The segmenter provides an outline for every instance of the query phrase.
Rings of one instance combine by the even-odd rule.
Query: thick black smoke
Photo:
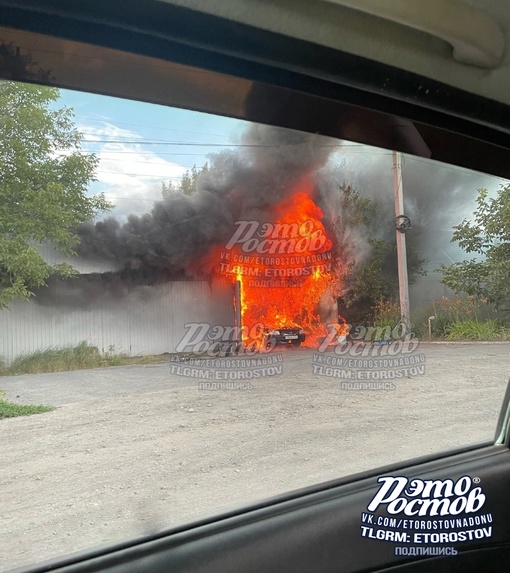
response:
[[[224,246],[232,234],[235,221],[254,219],[262,222],[271,221],[271,207],[289,196],[303,177],[313,175],[317,191],[315,199],[324,210],[330,221],[334,221],[338,244],[350,244],[349,256],[360,266],[370,253],[370,245],[354,225],[344,224],[338,189],[344,183],[348,183],[364,195],[377,200],[380,208],[378,235],[391,242],[395,236],[395,224],[392,155],[390,151],[345,144],[347,163],[338,169],[324,168],[331,154],[339,149],[340,141],[322,136],[275,127],[254,124],[245,133],[236,149],[225,151],[211,157],[209,170],[199,177],[196,191],[190,196],[177,192],[155,203],[149,213],[130,215],[124,224],[113,218],[82,226],[78,231],[80,239],[78,253],[83,259],[112,261],[112,272],[80,277],[67,283],[66,296],[53,297],[51,288],[38,302],[48,301],[80,299],[117,299],[131,288],[140,285],[150,285],[209,273],[209,268],[197,268],[196,263],[216,245]],[[490,184],[484,176],[405,155],[403,176],[406,212],[412,219],[412,230],[408,232],[408,243],[421,257],[432,259],[442,252],[450,240],[452,227],[467,215],[478,187]]]
[[[402,177],[405,214],[410,218],[412,226],[406,233],[408,269],[412,283],[410,291],[412,309],[425,306],[435,299],[450,292],[440,283],[442,275],[436,271],[443,264],[447,264],[469,258],[452,240],[454,226],[460,224],[464,218],[470,218],[475,206],[476,190],[483,186],[495,192],[500,183],[497,178],[405,154],[402,163]],[[360,191],[364,197],[369,197],[377,204],[378,214],[375,227],[370,231],[378,238],[395,245],[395,192],[393,178],[393,152],[380,149],[346,145],[344,150],[343,166],[323,175],[320,187],[321,195],[325,204],[338,202],[338,193],[334,192],[343,184],[347,184]],[[359,228],[348,226],[342,229],[345,242],[356,247],[356,261],[361,267],[371,253],[365,237],[360,236]],[[396,254],[389,253],[385,265],[385,271],[397,280]],[[423,260],[422,269],[427,275],[416,274],[418,268]]]
[[[120,265],[125,278],[148,283],[183,275],[190,271],[190,264],[215,245],[224,245],[232,235],[235,221],[247,218],[263,221],[270,217],[271,207],[291,194],[297,181],[323,166],[337,143],[324,137],[271,127],[254,125],[246,132],[237,151],[225,151],[212,157],[210,170],[199,178],[196,192],[190,196],[177,192],[154,204],[150,212],[142,215],[131,214],[123,225],[113,218],[83,226],[77,231],[80,238],[78,253],[81,257],[109,259]]]

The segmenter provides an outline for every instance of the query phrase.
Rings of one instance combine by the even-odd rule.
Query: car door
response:
[[[352,421],[340,405],[350,405],[348,390],[363,390],[360,379],[341,381],[342,349],[352,350],[348,360],[365,360],[352,327],[353,340],[338,339],[332,348],[319,339],[313,352],[293,355],[285,362],[297,384],[305,374],[324,384],[328,402],[338,398],[331,382],[347,384],[336,405],[349,422],[342,428],[345,452],[359,460],[356,473],[328,467],[328,450],[315,452],[316,475],[299,451],[291,472],[307,479],[282,481],[277,495],[265,496],[256,474],[259,466],[260,480],[282,479],[277,469],[284,447],[272,459],[274,473],[262,471],[262,460],[252,461],[253,480],[242,486],[247,490],[243,504],[233,509],[215,508],[212,516],[189,519],[178,525],[156,527],[153,532],[31,566],[22,570],[76,572],[99,571],[232,571],[359,572],[370,571],[507,571],[510,565],[509,506],[510,453],[508,447],[509,392],[505,389],[508,376],[504,342],[492,354],[482,345],[473,345],[454,356],[451,345],[430,346],[433,390],[422,387],[409,399],[405,427],[400,427],[403,404],[383,384],[394,384],[387,379],[376,379],[385,398],[366,399],[376,416],[363,418],[363,400],[356,405]],[[387,153],[400,152],[412,160],[434,162],[508,179],[508,102],[469,91],[399,67],[315,42],[291,33],[283,34],[262,26],[267,5],[261,3],[247,19],[258,15],[258,26],[223,12],[226,8],[163,2],[125,2],[122,6],[94,1],[71,3],[50,0],[42,2],[1,2],[2,42],[32,56],[48,74],[32,76],[5,56],[1,72],[4,79],[29,82],[206,112],[299,132],[367,145]],[[455,379],[447,364],[461,357],[473,372],[466,379],[476,387],[476,404],[462,398],[472,387]],[[248,431],[264,435],[273,430],[276,415],[266,412]],[[282,2],[279,17],[306,16],[307,6]],[[458,384],[458,399],[449,395],[450,410],[435,410],[449,384]],[[430,427],[415,434],[410,424],[428,411]],[[349,15],[318,4],[319,13],[340,19]],[[198,498],[215,498],[215,489],[208,491],[206,480]],[[248,450],[256,444],[244,433],[240,449]],[[340,432],[337,427],[330,437],[333,451]],[[300,441],[306,439],[297,421],[294,430]],[[130,468],[115,466],[120,479]],[[29,504],[38,505],[37,494],[32,494]],[[483,367],[495,367],[492,378]],[[287,396],[299,391],[290,384]],[[391,441],[398,430],[402,441]],[[328,426],[313,430],[328,433]],[[387,32],[385,23],[377,35]],[[194,407],[184,406],[193,415]]]

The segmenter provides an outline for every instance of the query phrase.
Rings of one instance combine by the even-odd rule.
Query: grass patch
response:
[[[508,331],[498,320],[487,320],[483,321],[471,320],[455,322],[446,327],[446,339],[456,341],[468,340],[489,341],[506,340],[508,337]]]
[[[85,341],[74,347],[50,348],[27,355],[19,355],[9,367],[0,368],[0,375],[36,374],[40,373],[57,372],[125,365],[155,363],[167,361],[169,357],[159,356],[147,356],[129,357],[123,354],[115,353],[113,347],[105,354],[100,353],[97,347],[90,346]]]
[[[6,400],[0,395],[0,419],[30,415],[47,412],[55,410],[54,407],[42,405],[23,405],[10,402]]]
[[[27,355],[19,355],[6,370],[8,374],[37,373],[64,371],[86,368],[92,368],[99,365],[102,360],[97,348],[88,346],[86,343],[82,343],[75,347],[66,347],[58,349],[50,348]]]
[[[485,299],[480,299],[474,296],[448,298],[444,295],[440,300],[436,300],[427,308],[423,308],[413,312],[413,330],[420,339],[428,339],[428,316],[436,317],[431,322],[433,339],[456,341],[504,341],[510,339],[510,323],[505,313],[498,311]]]

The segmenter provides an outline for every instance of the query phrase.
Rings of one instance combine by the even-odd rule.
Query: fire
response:
[[[310,179],[304,179],[291,197],[270,208],[266,214],[265,221],[243,221],[236,223],[237,228],[226,248],[220,254],[220,273],[240,283],[242,325],[250,329],[253,325],[262,323],[269,328],[300,327],[306,332],[306,343],[313,344],[327,333],[318,310],[319,303],[325,298],[334,301],[332,292],[334,279],[332,250],[333,244],[322,222],[324,214],[311,198],[312,185]]]
[[[245,315],[248,308],[248,305],[243,293],[244,291],[244,286],[243,275],[240,268],[236,270],[235,277],[239,284],[240,292],[239,290],[240,298],[241,316],[243,319]]]

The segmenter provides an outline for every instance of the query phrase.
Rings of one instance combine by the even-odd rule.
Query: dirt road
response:
[[[363,390],[345,386],[354,381],[337,373],[353,369],[346,363],[340,369],[314,361],[312,351],[304,349],[283,350],[283,374],[241,381],[236,389],[213,389],[189,374],[164,364],[66,373],[0,378],[0,387],[12,401],[57,405],[57,409],[49,413],[0,421],[1,459],[0,570],[135,536],[280,493],[385,464],[492,439],[510,370],[509,345],[482,344],[478,345],[422,345],[419,352],[425,355],[425,372],[391,381],[395,389]]]

